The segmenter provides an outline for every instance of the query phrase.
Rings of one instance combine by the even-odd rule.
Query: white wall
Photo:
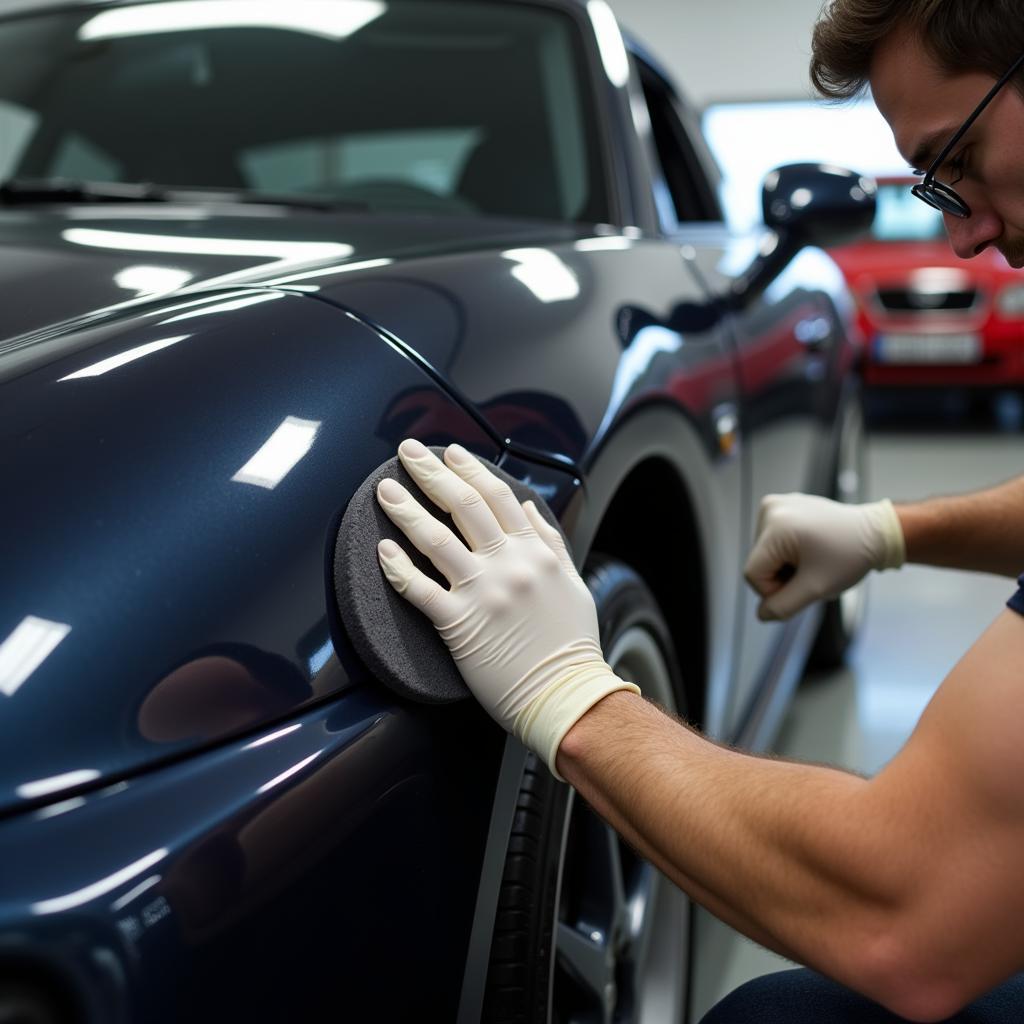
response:
[[[697,106],[721,100],[804,99],[812,96],[807,74],[810,51],[810,37],[822,0],[609,0],[623,27],[643,41]]]

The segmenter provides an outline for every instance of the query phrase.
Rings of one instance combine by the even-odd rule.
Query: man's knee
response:
[[[762,976],[741,986],[713,1007],[700,1024],[823,1024],[890,1024],[899,1020],[881,1006],[810,970],[795,969]]]

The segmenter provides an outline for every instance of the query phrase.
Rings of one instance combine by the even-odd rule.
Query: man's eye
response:
[[[950,158],[947,164],[948,172],[950,179],[949,184],[955,184],[963,178],[966,162],[967,150],[963,149],[954,157]]]

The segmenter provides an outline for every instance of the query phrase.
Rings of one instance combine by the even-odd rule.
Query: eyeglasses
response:
[[[911,190],[915,196],[939,211],[964,219],[971,217],[971,211],[968,205],[951,186],[934,180],[934,176],[954,147],[966,133],[998,92],[1013,76],[1024,62],[1023,52],[1005,74],[998,80],[971,115],[967,119],[943,148],[927,170],[922,181],[914,185]]]

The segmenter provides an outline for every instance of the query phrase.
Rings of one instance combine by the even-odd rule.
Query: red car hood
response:
[[[1006,283],[1024,281],[1024,275],[1010,267],[998,250],[988,249],[970,261],[961,259],[954,254],[945,240],[925,242],[884,242],[869,240],[833,249],[830,253],[839,265],[852,289],[859,292],[883,282],[890,283],[905,281],[913,274],[934,269],[962,275],[962,286],[981,288],[991,293]]]

